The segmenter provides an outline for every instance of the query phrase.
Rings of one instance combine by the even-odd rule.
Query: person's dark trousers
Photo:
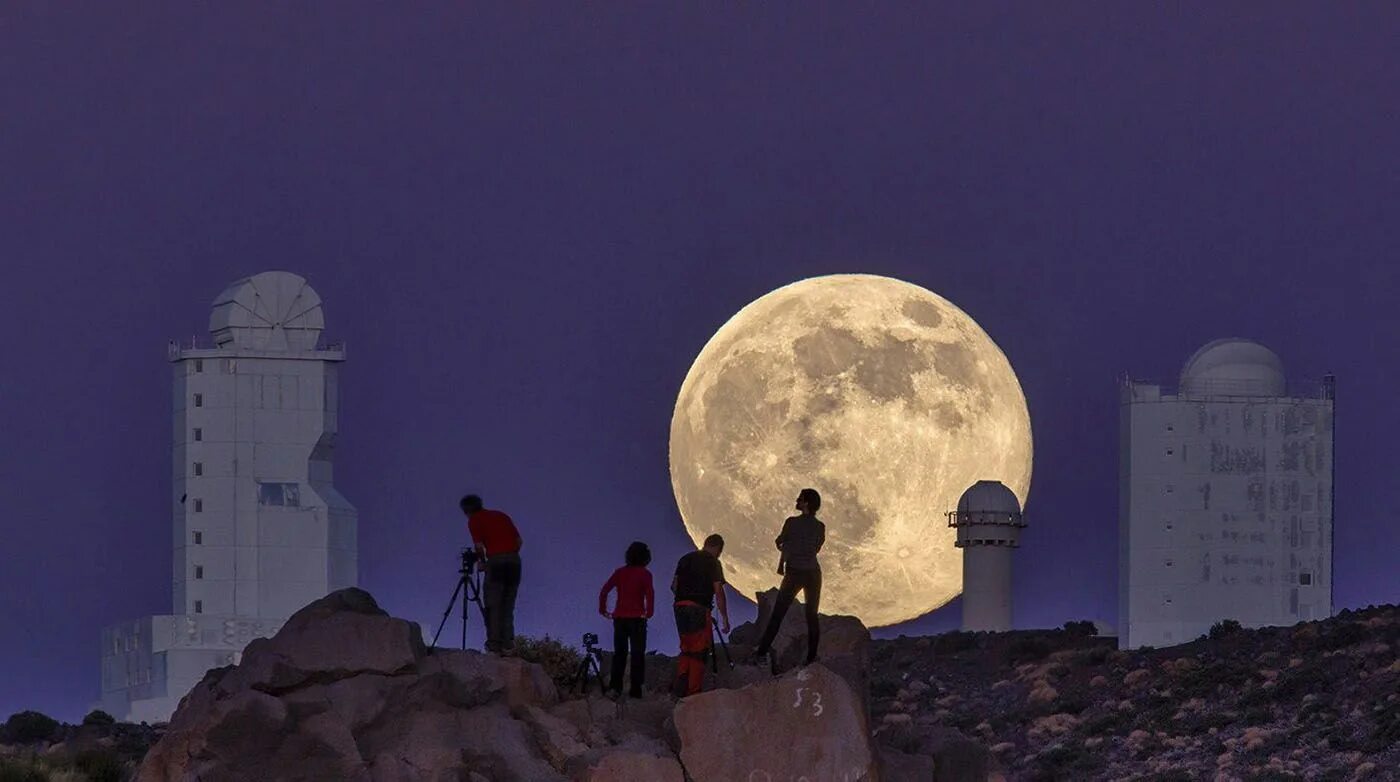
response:
[[[641,698],[643,694],[646,646],[647,620],[643,618],[614,618],[614,654],[612,660],[610,686],[614,692],[621,694],[624,670],[628,659],[630,645],[630,660],[631,664],[629,697]]]
[[[499,653],[514,647],[514,610],[522,573],[521,559],[517,553],[495,555],[487,560],[483,591],[483,613],[487,632],[486,651]]]
[[[816,661],[820,632],[818,616],[822,584],[822,573],[820,569],[802,570],[794,569],[789,566],[782,580],[772,614],[756,650],[757,654],[767,654],[787,612],[799,591],[803,592],[807,631],[808,646],[807,663]]]

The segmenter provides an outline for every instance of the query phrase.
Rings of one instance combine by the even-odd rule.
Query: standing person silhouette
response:
[[[503,655],[513,654],[515,644],[514,621],[515,606],[522,575],[520,553],[522,539],[510,516],[500,511],[484,508],[481,498],[476,495],[466,495],[460,502],[461,511],[468,517],[468,529],[479,558],[478,568],[485,573],[483,592],[483,616],[487,630],[486,651]]]
[[[705,655],[711,648],[713,620],[710,609],[717,603],[722,621],[722,632],[729,633],[730,626],[724,589],[725,577],[719,558],[724,548],[724,539],[718,534],[711,534],[705,539],[703,547],[682,557],[678,562],[671,586],[675,596],[674,611],[680,646],[673,691],[682,697],[698,693],[702,687],[705,668]]]
[[[775,543],[781,553],[778,571],[783,577],[773,610],[755,653],[755,658],[766,658],[782,622],[798,591],[803,592],[808,644],[806,665],[816,661],[820,633],[818,613],[822,586],[822,573],[817,556],[825,541],[826,527],[815,515],[821,504],[820,494],[812,488],[805,488],[799,493],[795,505],[800,515],[787,518]]]
[[[652,560],[648,545],[636,540],[626,549],[624,566],[617,569],[602,587],[599,596],[599,613],[614,623],[614,655],[612,660],[610,686],[615,698],[620,698],[623,684],[623,674],[628,661],[630,645],[631,671],[629,697],[635,699],[643,698],[643,691],[648,621],[654,612],[654,594],[652,576],[647,567]],[[616,603],[612,611],[608,610],[607,602],[609,593],[617,589]]]

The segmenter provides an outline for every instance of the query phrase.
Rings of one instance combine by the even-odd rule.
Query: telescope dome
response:
[[[1272,350],[1255,341],[1239,338],[1230,338],[1212,341],[1200,349],[1185,363],[1180,380],[1180,393],[1184,396],[1252,396],[1276,397],[1285,395],[1286,389],[1282,361]]]
[[[969,487],[960,498],[957,509],[959,514],[968,513],[993,513],[1020,514],[1022,509],[1016,496],[1009,488],[999,481],[981,480]]]

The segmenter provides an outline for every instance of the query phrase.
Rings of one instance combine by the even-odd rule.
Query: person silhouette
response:
[[[761,659],[768,657],[773,642],[786,614],[799,591],[803,593],[808,645],[806,664],[810,664],[817,659],[820,632],[818,615],[822,585],[822,575],[818,554],[825,542],[826,527],[815,515],[821,504],[820,494],[814,489],[806,488],[799,493],[795,505],[800,515],[787,518],[774,543],[781,553],[778,571],[783,577],[772,613],[755,652],[755,657]]]

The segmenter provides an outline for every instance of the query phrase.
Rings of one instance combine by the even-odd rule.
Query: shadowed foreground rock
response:
[[[861,699],[862,705],[868,711],[871,636],[869,630],[854,616],[819,614],[820,634],[819,661],[848,682]],[[805,661],[807,650],[806,623],[802,602],[798,599],[787,613],[774,639],[771,652],[775,671],[780,673],[795,669]],[[756,594],[758,614],[754,624],[737,627],[732,637],[735,644],[747,647],[755,646],[767,624],[778,595],[777,588]]]
[[[467,652],[441,650],[427,656],[418,626],[383,613],[368,593],[352,589],[335,593],[298,611],[274,638],[250,643],[239,666],[212,671],[182,702],[162,740],[148,753],[136,775],[143,782],[172,782],[187,780],[362,780],[370,782],[459,779],[540,782],[555,780],[682,780],[679,764],[663,742],[626,729],[585,731],[559,714],[558,694],[548,675],[538,665]]]
[[[739,779],[760,782],[795,779],[853,782],[877,779],[865,712],[857,695],[844,679],[819,663],[737,690],[718,690],[684,699],[676,708],[674,720],[682,746],[680,756],[688,775],[697,782],[728,782]]]

